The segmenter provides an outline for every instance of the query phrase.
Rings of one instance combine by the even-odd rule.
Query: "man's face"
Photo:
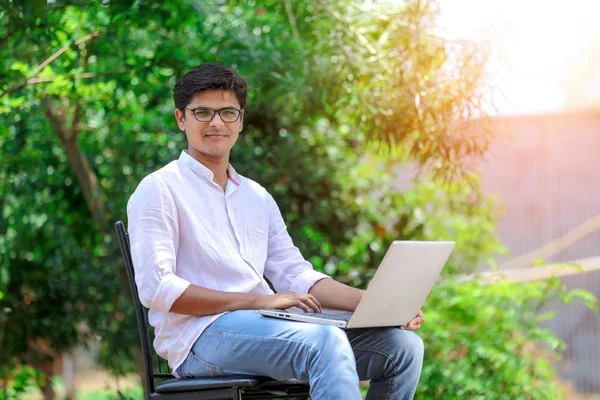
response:
[[[226,108],[234,108],[240,110],[240,105],[234,93],[220,90],[209,90],[194,95],[185,112],[185,119],[181,110],[177,109],[175,113],[180,130],[185,131],[188,142],[188,152],[195,158],[213,162],[228,161],[231,148],[233,147],[243,126],[243,111],[236,122],[224,122],[218,112],[210,122],[199,122],[190,109],[195,109],[199,107],[204,107],[214,110],[220,110]]]

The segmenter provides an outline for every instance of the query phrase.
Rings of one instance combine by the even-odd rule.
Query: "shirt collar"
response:
[[[195,159],[185,150],[183,150],[179,158],[179,163],[185,165],[191,169],[195,173],[200,176],[204,177],[212,181],[214,178],[214,174],[211,170]],[[228,167],[229,178],[236,186],[240,186],[241,180],[239,174],[235,170],[231,164],[229,164]]]

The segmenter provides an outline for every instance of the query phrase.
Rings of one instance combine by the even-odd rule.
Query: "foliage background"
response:
[[[562,344],[538,326],[537,304],[552,295],[572,300],[557,280],[519,287],[508,283],[487,287],[454,279],[484,263],[494,265],[494,256],[503,251],[494,234],[495,202],[481,194],[477,177],[467,169],[466,160],[483,156],[492,133],[483,108],[487,48],[482,44],[448,42],[435,34],[436,2],[408,0],[399,5],[371,6],[351,0],[146,2],[140,1],[43,2],[11,0],[0,12],[0,165],[0,349],[0,381],[26,363],[50,375],[48,366],[63,350],[95,340],[102,344],[99,362],[119,375],[135,368],[136,329],[111,224],[125,217],[126,201],[142,177],[177,157],[186,144],[173,119],[172,88],[177,78],[202,61],[233,65],[247,79],[250,89],[244,132],[231,157],[237,170],[265,186],[278,201],[294,241],[315,267],[351,284],[364,287],[392,239],[453,239],[458,244],[442,280],[426,304],[427,322],[421,332],[427,345],[427,359],[418,393],[418,398],[555,398],[560,395],[553,382],[554,372],[542,355],[560,350]],[[397,188],[397,170],[403,165],[420,170],[408,187]],[[36,381],[50,397],[47,379],[36,374]]]

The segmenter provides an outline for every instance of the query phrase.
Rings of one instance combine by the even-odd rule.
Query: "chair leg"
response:
[[[239,387],[235,387],[233,388],[232,389],[232,400],[242,400],[241,394],[241,390]]]

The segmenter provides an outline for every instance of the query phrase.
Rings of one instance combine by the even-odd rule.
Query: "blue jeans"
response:
[[[422,340],[414,332],[392,328],[356,329],[345,331],[336,327],[297,322],[265,317],[253,310],[240,310],[223,315],[207,328],[193,346],[187,358],[177,371],[180,376],[189,377],[218,376],[233,374],[243,374],[265,376],[278,380],[292,379],[309,383],[312,400],[350,399],[362,399],[359,387],[359,380],[370,380],[370,387],[367,396],[367,400],[394,399],[413,399],[421,372],[424,350]]]

